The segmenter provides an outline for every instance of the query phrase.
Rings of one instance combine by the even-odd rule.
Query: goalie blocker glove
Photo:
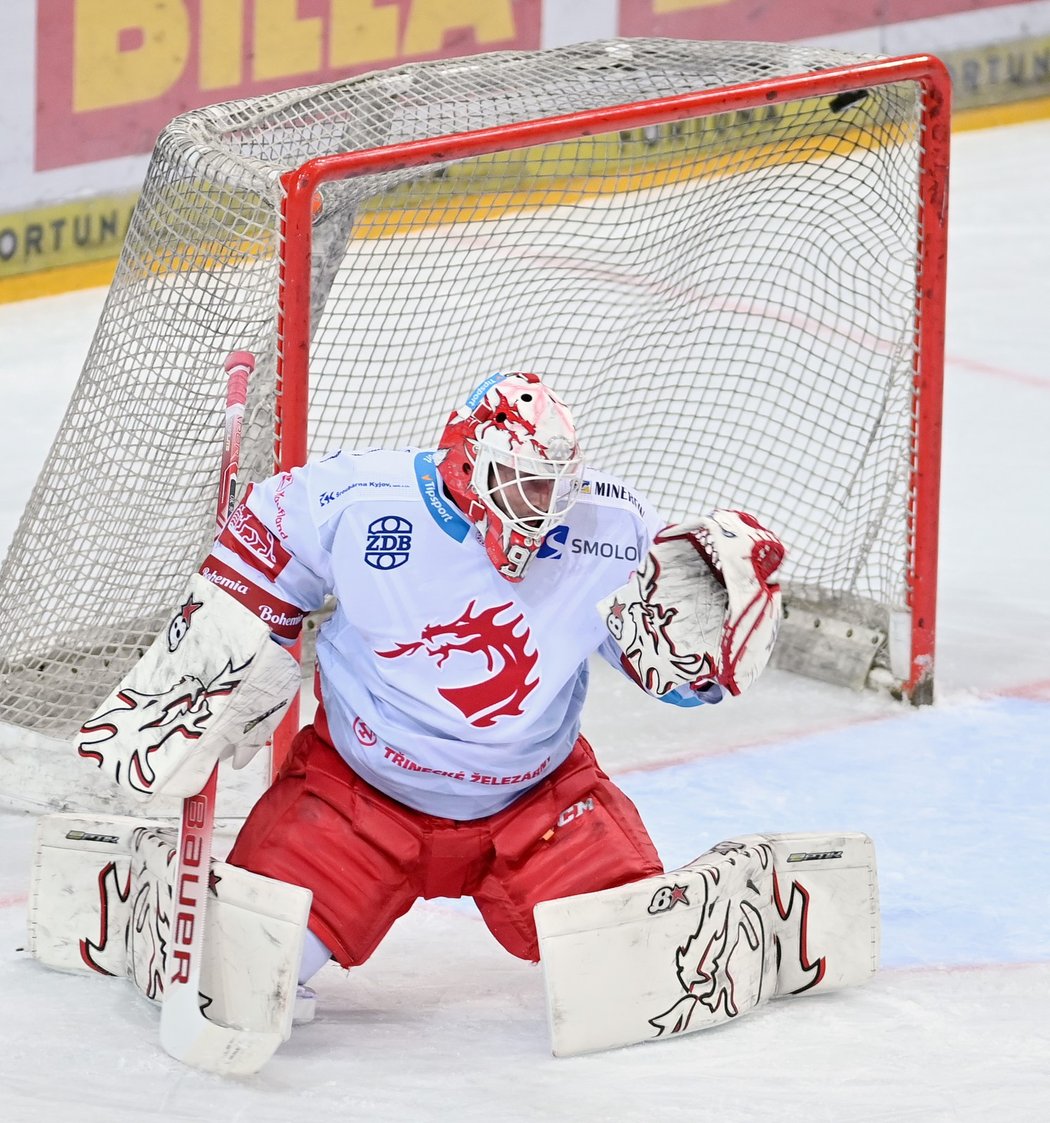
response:
[[[718,699],[704,698],[714,682],[735,696],[750,686],[766,666],[773,648],[781,617],[781,593],[773,578],[784,557],[783,543],[748,513],[718,509],[712,514],[668,527],[654,538],[650,551],[628,583],[597,604],[611,636],[620,649],[623,669],[648,693],[679,705]]]
[[[96,763],[113,781],[144,801],[161,794],[185,799],[200,791],[218,760],[232,758],[235,769],[244,767],[268,740],[300,686],[299,663],[273,640],[268,626],[243,605],[199,574],[193,576],[173,617],[138,662],[77,734],[78,755]]]

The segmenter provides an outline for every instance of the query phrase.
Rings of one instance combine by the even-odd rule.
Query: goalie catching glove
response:
[[[768,662],[781,619],[781,589],[772,580],[785,555],[782,542],[747,513],[719,509],[709,515],[669,526],[655,537],[648,554],[628,583],[597,604],[610,634],[620,648],[622,668],[649,693],[667,700],[688,703],[712,681],[736,696],[752,684]]]
[[[186,799],[200,791],[218,760],[232,758],[235,769],[244,767],[268,740],[300,686],[300,669],[295,659],[271,639],[270,629],[248,609],[199,574],[193,576],[176,613],[148,650],[76,736],[79,756],[93,761],[117,783],[145,801],[158,794]]]

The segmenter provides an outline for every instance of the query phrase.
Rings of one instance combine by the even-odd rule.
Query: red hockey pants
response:
[[[279,775],[245,821],[228,861],[255,872],[312,889],[310,927],[345,968],[366,961],[392,925],[419,898],[473,896],[490,931],[511,954],[534,961],[540,957],[532,910],[539,901],[608,888],[662,872],[661,862],[632,802],[601,771],[586,740],[580,736],[566,762],[506,809],[482,819],[461,822],[427,815],[394,802],[356,776],[312,725],[301,730]]]

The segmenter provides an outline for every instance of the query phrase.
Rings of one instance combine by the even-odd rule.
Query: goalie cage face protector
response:
[[[533,373],[493,374],[470,395],[464,408],[452,412],[438,445],[446,453],[438,468],[453,499],[482,536],[488,556],[502,577],[518,582],[547,533],[569,512],[579,495],[584,468],[569,408]]]

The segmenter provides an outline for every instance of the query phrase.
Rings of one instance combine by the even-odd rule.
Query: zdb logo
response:
[[[402,566],[408,559],[411,546],[412,524],[407,520],[399,516],[382,516],[368,525],[364,560],[370,567],[385,571]]]
[[[667,911],[680,903],[688,907],[690,903],[687,897],[687,887],[676,885],[670,886],[661,886],[655,893],[649,904],[647,911],[651,914],[655,914]]]

